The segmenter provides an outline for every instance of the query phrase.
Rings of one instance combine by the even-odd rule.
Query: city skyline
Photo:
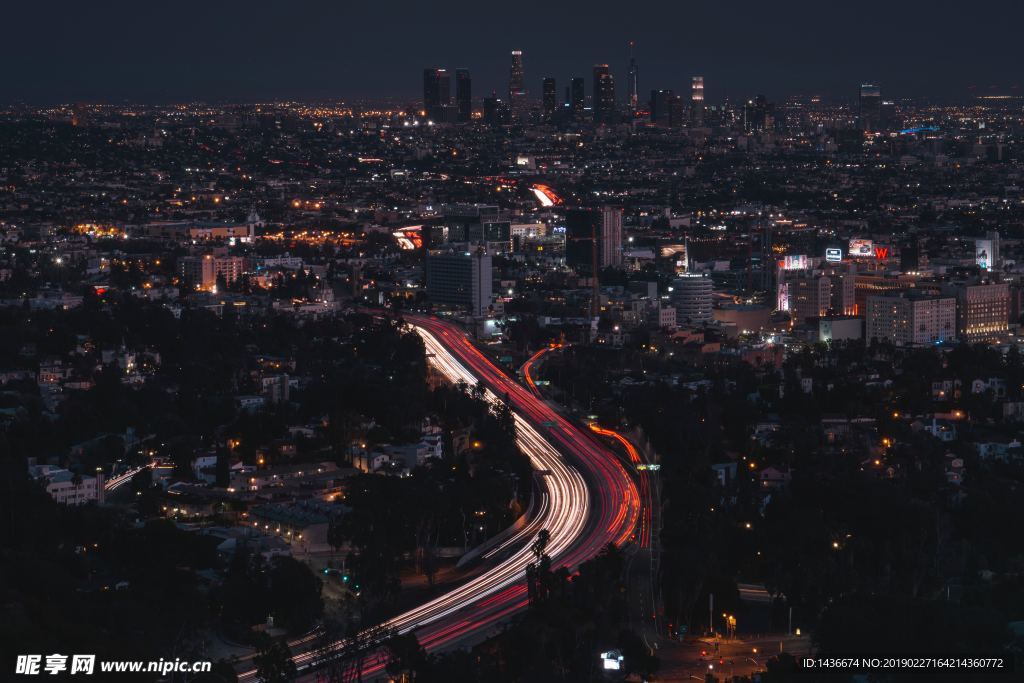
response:
[[[629,43],[634,40],[640,93],[660,88],[682,91],[693,73],[707,78],[709,101],[746,98],[760,92],[777,99],[793,93],[855,98],[860,82],[880,83],[893,96],[956,99],[987,93],[1020,94],[1019,77],[1007,50],[1021,9],[1006,3],[982,3],[1005,19],[976,32],[959,30],[983,9],[925,5],[916,2],[895,7],[874,3],[855,14],[798,0],[777,8],[746,7],[742,24],[722,9],[691,7],[646,14],[628,13],[609,23],[606,12],[585,13],[578,4],[543,7],[529,3],[502,21],[503,41],[475,28],[500,20],[488,9],[459,2],[400,12],[398,21],[374,7],[337,7],[308,2],[290,8],[241,13],[230,3],[205,8],[187,2],[170,16],[120,3],[86,11],[70,2],[44,17],[36,7],[15,7],[11,23],[24,28],[10,37],[9,49],[20,62],[0,96],[6,102],[94,102],[251,101],[282,99],[365,99],[416,96],[416,74],[428,63],[472,70],[480,93],[507,92],[509,50],[522,49],[526,58],[525,89],[538,100],[542,77],[586,76],[594,63],[608,63],[624,102],[629,66]],[[873,49],[857,49],[868,38]]]
[[[0,92],[0,624],[3,681],[114,679],[184,683],[555,683],[816,681],[898,683],[928,668],[928,680],[1018,680],[1024,660],[1024,184],[1024,96],[1014,55],[1022,3],[752,3],[631,6],[623,3],[326,3],[56,3],[10,9],[7,69]]]

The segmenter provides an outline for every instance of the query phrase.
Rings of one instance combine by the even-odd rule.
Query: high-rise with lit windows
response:
[[[694,127],[703,127],[704,119],[704,80],[703,76],[693,76],[691,80],[691,119]]]
[[[961,340],[971,343],[1004,341],[1009,332],[1009,309],[1010,297],[1009,284],[1005,282],[976,281],[972,282],[954,283],[944,290],[955,295],[957,300],[957,331]]]
[[[523,62],[523,52],[520,50],[513,50],[511,54],[512,60],[510,69],[509,88],[509,105],[512,111],[513,116],[519,116],[526,102],[527,96],[527,91],[525,85],[525,74]]]
[[[598,64],[593,67],[593,116],[595,123],[613,123],[615,118],[615,98],[614,79],[607,64]]]
[[[881,108],[881,97],[880,86],[873,84],[866,83],[861,85],[859,103],[859,115],[858,120],[859,128],[864,131],[874,132],[880,130]]]

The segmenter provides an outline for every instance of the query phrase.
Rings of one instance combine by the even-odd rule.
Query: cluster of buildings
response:
[[[984,343],[1005,351],[1017,344],[1022,310],[1021,234],[1024,224],[1023,118],[1017,101],[986,98],[946,106],[883,97],[878,84],[864,84],[846,101],[801,94],[775,103],[760,95],[736,102],[709,97],[703,76],[689,77],[683,88],[640,89],[636,58],[630,53],[623,97],[611,65],[595,64],[589,77],[544,78],[532,89],[523,52],[512,52],[507,93],[476,98],[469,69],[426,68],[422,99],[401,106],[370,103],[12,108],[0,112],[13,143],[0,151],[0,307],[59,316],[124,295],[160,306],[178,319],[190,309],[247,317],[329,318],[360,307],[417,309],[460,318],[512,369],[525,351],[552,339],[682,357],[709,368],[739,361],[777,370],[788,352],[817,343],[887,343],[897,347]],[[0,357],[1,421],[10,425],[31,415],[35,405],[10,387],[32,385],[46,415],[56,417],[65,398],[94,387],[96,373],[110,367],[126,386],[144,388],[163,363],[146,345],[105,346],[83,336],[76,351],[57,357],[29,342]],[[265,465],[230,463],[227,488],[261,506],[338,496],[350,471],[288,464],[288,444],[263,444]],[[290,401],[311,379],[290,361],[239,348],[247,367],[230,400],[239,414],[259,415]],[[425,432],[417,442],[351,453],[352,471],[401,475],[439,454],[437,435]],[[104,479],[59,459],[32,471],[57,501],[72,503],[103,499]],[[192,489],[175,488],[168,510],[207,510],[215,507],[216,455],[199,453]],[[319,534],[270,508],[257,522],[311,541]],[[67,150],[61,157],[18,155],[40,137]],[[662,379],[678,386],[701,380],[675,373]],[[318,436],[323,426],[293,425],[300,432]]]

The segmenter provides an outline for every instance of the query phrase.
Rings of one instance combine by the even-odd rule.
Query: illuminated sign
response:
[[[975,240],[975,260],[977,265],[981,268],[986,270],[992,268],[993,244],[992,240]]]
[[[842,261],[843,255],[842,249],[837,247],[833,247],[825,249],[825,261],[832,263],[837,263]]]
[[[777,294],[777,301],[776,305],[778,310],[783,311],[789,311],[789,284],[783,281],[778,283]]]
[[[611,650],[613,651],[604,652],[600,655],[603,665],[603,670],[614,670],[616,671],[621,669],[624,661],[624,658],[618,650]]]
[[[853,238],[849,242],[849,248],[848,253],[851,258],[866,258],[871,257],[874,253],[874,248],[873,241],[868,239]]]
[[[889,247],[879,246],[874,246],[874,254],[877,260],[882,260],[887,259],[889,255]]]
[[[800,270],[808,268],[808,260],[806,255],[786,255],[780,262],[780,267],[784,270]]]

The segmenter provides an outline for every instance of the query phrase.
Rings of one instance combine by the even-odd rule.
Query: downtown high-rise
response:
[[[429,112],[432,108],[449,105],[451,100],[450,77],[446,69],[434,67],[424,68],[423,79],[423,105],[425,110]]]
[[[461,68],[456,70],[456,96],[457,116],[458,122],[469,122],[472,117],[472,85],[470,73],[468,69]]]
[[[593,67],[593,100],[592,105],[594,123],[613,123],[616,117],[614,79],[607,64],[598,64]]]

